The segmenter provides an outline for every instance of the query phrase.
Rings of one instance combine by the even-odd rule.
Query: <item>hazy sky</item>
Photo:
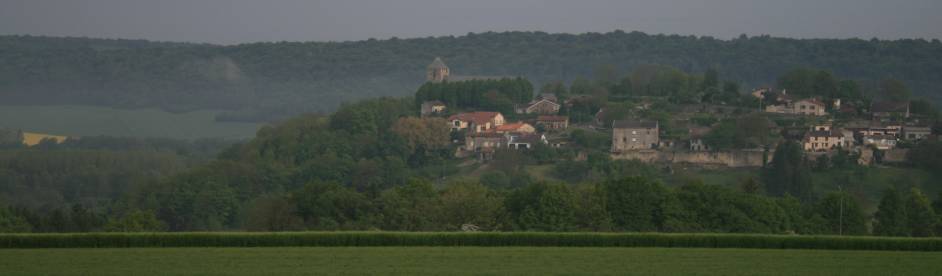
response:
[[[397,36],[401,38],[446,35],[461,35],[471,32],[516,30],[577,33],[588,32],[607,32],[617,29],[655,33],[706,35],[729,39],[743,33],[751,35],[767,34],[787,37],[942,38],[942,0],[603,0],[467,0],[463,1],[407,0],[338,0],[334,1],[266,0],[0,0],[0,34],[18,34],[120,38],[221,43],[227,44],[260,41],[299,41],[356,40]]]

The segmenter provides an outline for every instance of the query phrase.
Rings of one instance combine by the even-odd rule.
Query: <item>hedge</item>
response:
[[[366,246],[486,246],[591,247],[650,247],[793,249],[923,251],[942,251],[942,238],[904,238],[849,236],[807,236],[785,235],[729,234],[677,234],[655,233],[548,233],[526,232],[481,232],[477,233],[413,232],[267,232],[260,233],[242,232],[191,232],[187,233],[79,233],[57,234],[0,234],[0,248],[119,248],[142,247],[246,247],[345,246],[349,247]]]

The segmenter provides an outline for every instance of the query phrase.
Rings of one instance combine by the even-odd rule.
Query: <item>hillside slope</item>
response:
[[[532,32],[484,33],[460,36],[339,42],[294,42],[258,43],[229,46],[121,40],[16,36],[0,37],[0,101],[6,104],[83,104],[122,107],[158,107],[172,111],[217,108],[233,110],[225,119],[246,120],[279,118],[303,112],[332,110],[342,102],[369,97],[410,95],[424,81],[425,67],[434,57],[441,56],[457,75],[523,75],[536,83],[556,80],[567,80],[590,75],[602,65],[612,65],[620,73],[645,63],[670,65],[689,72],[699,72],[715,67],[725,78],[741,81],[745,87],[774,84],[776,76],[796,67],[822,68],[852,79],[877,80],[890,77],[902,80],[918,95],[941,100],[937,87],[942,86],[942,42],[921,40],[797,39],[762,37],[743,37],[732,40],[719,40],[708,37],[653,35],[617,31],[603,34],[593,33],[579,35]]]

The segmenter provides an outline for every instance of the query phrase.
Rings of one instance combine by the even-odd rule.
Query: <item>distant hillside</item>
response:
[[[610,65],[623,73],[641,64],[665,64],[690,72],[699,72],[715,67],[725,79],[739,80],[747,87],[774,84],[776,76],[796,67],[810,67],[831,70],[837,75],[847,78],[873,81],[890,77],[902,80],[919,96],[925,96],[939,102],[942,97],[942,44],[937,40],[901,40],[891,41],[848,39],[837,40],[772,38],[768,36],[721,40],[706,37],[653,35],[617,31],[603,34],[594,33],[577,35],[528,32],[484,33],[453,37],[377,40],[350,42],[288,42],[243,44],[234,46],[77,38],[56,38],[0,35],[0,102],[7,104],[84,104],[120,107],[157,107],[172,111],[203,109],[228,109],[234,111],[220,118],[232,120],[247,120],[279,118],[303,112],[332,110],[342,102],[369,97],[411,95],[424,80],[426,65],[440,55],[457,75],[524,75],[536,84],[554,80],[571,80],[581,76],[589,76],[602,65]]]

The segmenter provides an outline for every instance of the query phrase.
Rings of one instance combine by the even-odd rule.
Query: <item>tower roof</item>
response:
[[[428,66],[428,69],[436,69],[449,68],[445,64],[440,57],[436,57],[432,63]]]

